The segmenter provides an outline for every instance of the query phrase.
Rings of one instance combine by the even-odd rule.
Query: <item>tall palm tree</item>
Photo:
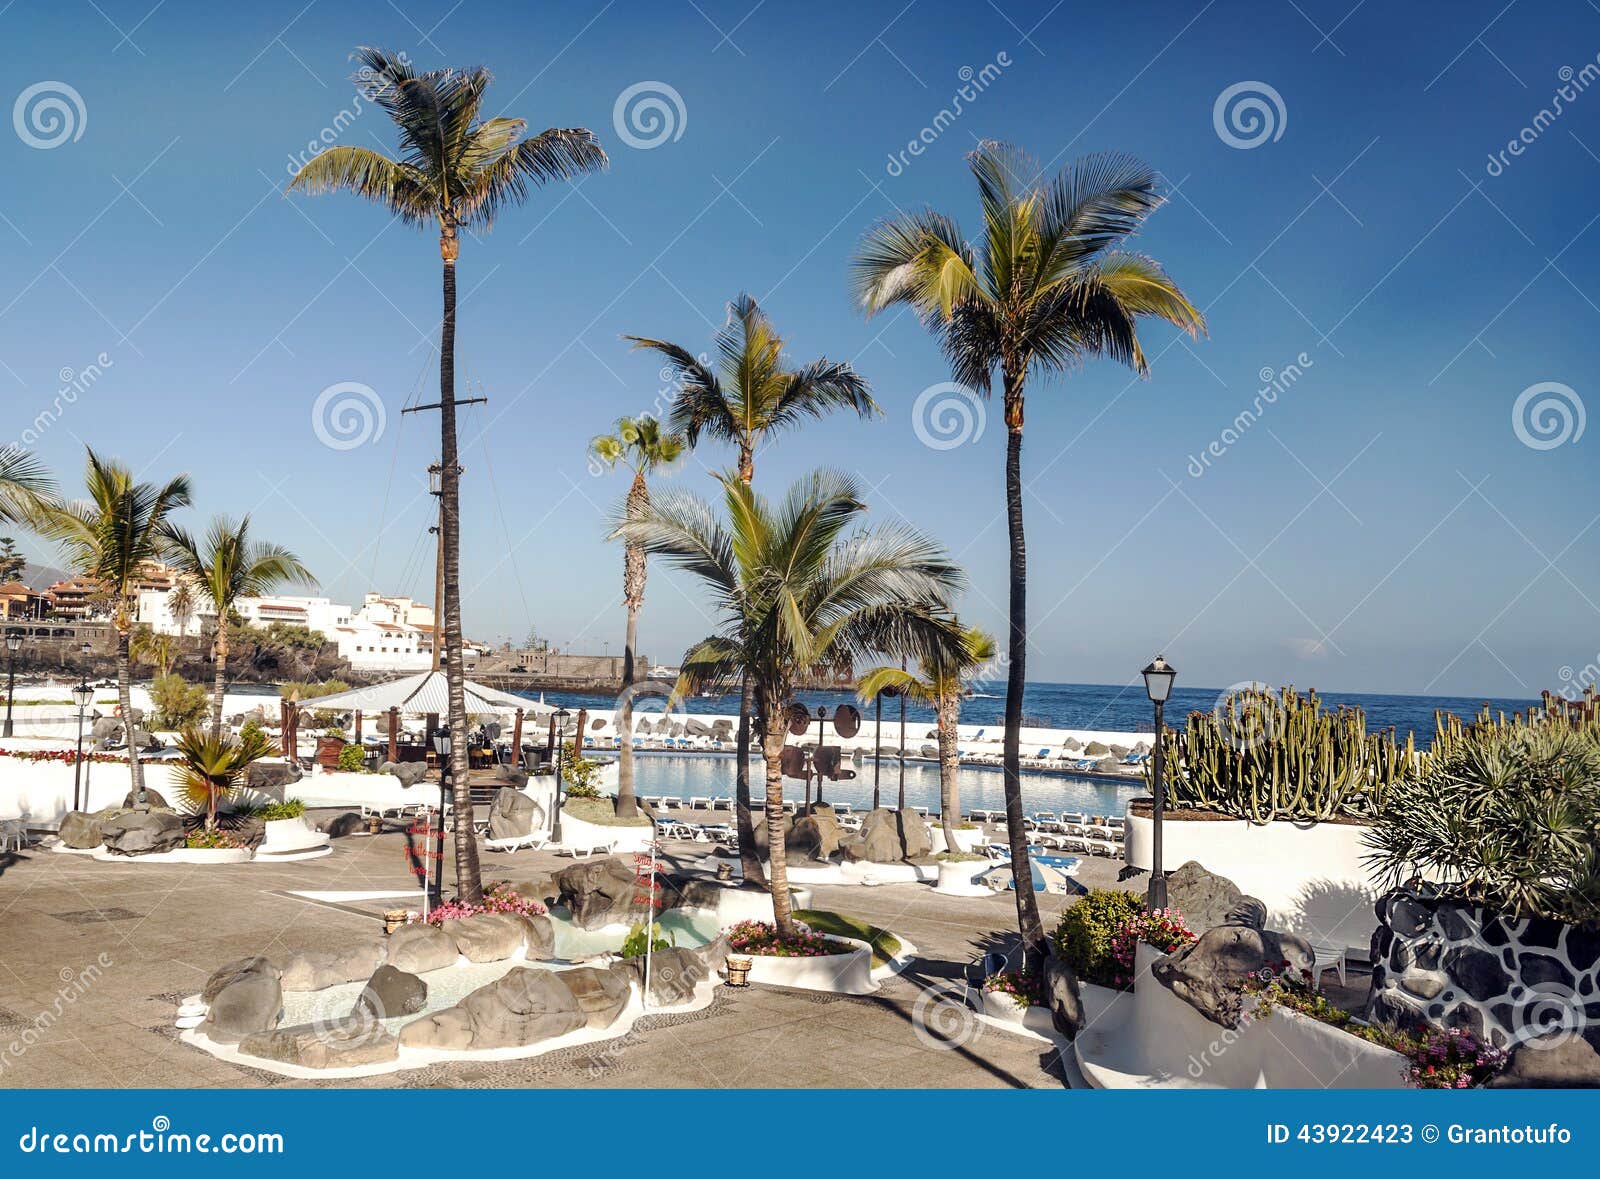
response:
[[[785,935],[794,933],[787,882],[781,756],[787,730],[783,718],[799,679],[819,665],[876,652],[892,655],[938,651],[951,658],[960,649],[960,630],[943,605],[964,581],[959,570],[937,544],[902,524],[845,534],[866,509],[855,480],[823,470],[795,484],[781,503],[770,503],[734,474],[720,476],[725,520],[718,520],[710,505],[683,491],[659,494],[646,514],[624,520],[617,533],[700,577],[720,615],[720,629],[685,655],[677,690],[686,692],[741,676],[750,687],[761,719],[771,891],[776,924]]]
[[[753,478],[755,453],[766,436],[835,410],[853,410],[864,419],[880,412],[864,379],[847,363],[821,358],[795,368],[784,354],[784,341],[752,296],[743,293],[728,305],[728,318],[713,339],[718,358],[714,365],[703,362],[687,348],[660,340],[628,335],[635,347],[654,350],[664,357],[679,386],[668,423],[693,449],[703,435],[729,443],[736,448],[738,477],[748,486]],[[760,881],[762,869],[754,848],[749,786],[750,720],[753,701],[749,684],[741,678],[739,718],[736,741],[736,822],[746,880]]]
[[[956,851],[954,824],[960,813],[958,728],[965,675],[993,659],[997,648],[992,637],[976,627],[963,629],[961,648],[956,658],[940,661],[938,650],[919,657],[917,671],[886,665],[871,669],[861,680],[856,690],[863,701],[871,701],[888,688],[895,688],[907,698],[935,709],[940,768],[941,820],[947,851]]]
[[[1007,815],[1015,870],[1023,881],[1029,873],[1020,786],[1020,737],[1026,664],[1026,559],[1022,501],[1021,453],[1026,389],[1030,376],[1067,373],[1094,356],[1107,356],[1145,375],[1149,366],[1136,329],[1141,318],[1156,316],[1193,335],[1204,330],[1204,319],[1159,264],[1121,246],[1162,202],[1155,172],[1136,158],[1119,154],[1088,155],[1047,179],[1021,151],[987,141],[969,156],[983,212],[983,233],[974,247],[952,219],[931,210],[901,214],[875,225],[864,237],[853,264],[854,290],[869,315],[895,304],[907,304],[919,314],[949,360],[954,378],[987,396],[999,372],[1007,437],[1005,484],[1010,553],[1008,627],[1009,665],[1003,760]],[[1044,941],[1034,893],[1020,886],[1015,895],[1025,956],[1035,958]]]
[[[472,833],[460,607],[460,521],[458,443],[454,388],[457,270],[461,231],[488,231],[501,209],[527,201],[530,188],[604,168],[608,160],[588,129],[549,129],[525,139],[526,120],[483,116],[484,96],[492,77],[485,68],[443,69],[418,74],[400,57],[365,46],[355,51],[367,96],[390,116],[399,133],[399,159],[361,147],[335,144],[301,167],[288,187],[312,192],[349,191],[382,205],[408,225],[437,225],[443,274],[440,361],[442,611],[455,807],[454,843],[459,899],[469,904],[481,902],[482,888],[475,840]]]
[[[28,452],[12,447],[0,448],[0,522],[13,523],[28,523],[36,521],[41,509],[48,504],[54,489],[53,481],[38,460]]]
[[[149,662],[157,678],[163,678],[171,674],[176,661],[175,637],[158,631],[148,624],[137,624],[130,638],[130,658],[135,662]]]
[[[607,466],[625,465],[634,473],[624,506],[625,517],[643,516],[648,510],[651,500],[647,477],[679,460],[686,446],[682,436],[664,431],[658,419],[646,413],[636,418],[623,417],[617,421],[615,433],[593,437],[589,446],[590,454]],[[631,818],[637,815],[634,779],[632,687],[634,683],[638,616],[643,603],[647,572],[647,557],[640,544],[625,540],[623,596],[627,615],[624,649],[623,684],[614,726],[619,738],[619,780],[616,811],[619,817]]]
[[[251,539],[249,516],[236,522],[226,517],[215,518],[202,542],[175,525],[167,529],[177,569],[216,611],[212,647],[214,670],[210,730],[213,740],[221,740],[228,654],[228,622],[241,598],[267,596],[287,583],[311,584],[314,579],[298,558],[284,547]]]
[[[119,698],[129,754],[132,785],[138,809],[148,810],[142,767],[139,761],[131,696],[130,636],[133,630],[136,583],[148,564],[166,556],[172,547],[168,529],[170,513],[190,504],[191,492],[188,477],[182,474],[162,484],[138,482],[126,466],[87,450],[86,497],[82,502],[45,504],[36,521],[41,532],[59,543],[71,571],[98,584],[105,594],[117,635],[117,662]]]

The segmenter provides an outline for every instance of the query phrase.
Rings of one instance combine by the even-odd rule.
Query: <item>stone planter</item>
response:
[[[971,852],[988,841],[981,827],[973,827],[969,829],[956,828],[954,832],[955,840],[955,850],[962,852]],[[947,850],[943,828],[934,822],[931,826],[931,853],[937,855]]]
[[[248,848],[177,848],[170,851],[131,856],[113,854],[103,846],[94,850],[92,854],[96,860],[119,864],[184,864],[213,866],[246,863],[252,861],[252,851]]]
[[[330,836],[313,828],[309,821],[304,816],[264,822],[264,839],[257,849],[257,860],[285,860],[310,858],[331,853]]]
[[[816,957],[792,957],[743,953],[751,962],[749,982],[840,994],[867,994],[875,992],[877,988],[871,977],[871,951],[865,945],[844,939],[831,939],[851,947],[845,953]]]
[[[653,837],[654,827],[647,822],[641,825],[616,825],[591,823],[573,816],[563,807],[560,818],[561,834],[561,845],[570,848],[588,849],[609,846],[614,854],[625,854],[647,850]]]
[[[1055,1032],[1050,1007],[1043,1005],[1019,1005],[1008,993],[984,991],[982,995],[984,1015],[1002,1023],[1010,1024],[1042,1036],[1050,1036]]]
[[[938,877],[934,891],[950,896],[981,897],[993,895],[992,890],[979,879],[980,875],[990,870],[994,865],[986,860],[942,861],[938,864]]]

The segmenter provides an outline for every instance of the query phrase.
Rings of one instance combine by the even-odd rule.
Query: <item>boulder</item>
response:
[[[516,967],[499,979],[469,994],[457,1007],[468,1016],[472,1028],[470,1045],[474,1050],[525,1046],[547,1040],[587,1026],[589,1016],[580,1007],[574,994],[561,982],[558,974],[547,970]]]
[[[123,732],[123,724],[120,718],[105,716],[101,716],[94,721],[88,737],[93,742],[97,743],[111,737],[120,737]]]
[[[225,986],[211,999],[207,1016],[197,1030],[216,1043],[236,1043],[247,1036],[274,1028],[283,1015],[282,989],[278,979],[266,972],[250,972]]]
[[[426,982],[416,975],[385,964],[375,970],[353,1006],[357,1024],[363,1022],[362,1017],[383,1020],[421,1011],[425,1005],[428,989]]]
[[[90,849],[99,847],[103,841],[101,822],[90,814],[74,811],[63,815],[58,828],[58,837],[65,846],[76,849]]]
[[[320,830],[334,839],[343,838],[366,829],[366,821],[356,812],[345,812],[329,819],[320,826]]]
[[[130,856],[164,852],[184,845],[187,837],[181,818],[170,811],[127,812],[102,823],[102,835],[105,846],[113,853]]]
[[[729,952],[726,936],[721,936],[715,941],[701,948],[674,947],[652,953],[650,964],[650,995],[652,1003],[661,1006],[678,1006],[692,1001],[697,987],[724,966]],[[612,970],[629,972],[634,980],[643,986],[645,959],[641,957],[613,965]]]
[[[451,966],[458,962],[459,952],[454,937],[439,928],[425,924],[409,924],[398,929],[388,937],[384,962],[398,970],[418,974]]]
[[[608,1027],[621,1015],[633,994],[630,973],[592,967],[578,967],[561,972],[558,976],[564,985],[573,993],[581,1010],[586,1014],[588,1027]]]
[[[1519,1044],[1512,1051],[1506,1067],[1491,1083],[1491,1087],[1542,1088],[1600,1088],[1600,1028],[1591,1028],[1577,1035],[1573,1030],[1558,1031]]]
[[[764,814],[757,811],[753,816],[753,840],[759,859],[769,859],[769,825]],[[785,813],[782,820],[782,826],[785,836],[785,848],[789,846],[789,836],[795,824],[795,816]]]
[[[1191,860],[1169,875],[1167,881],[1168,905],[1182,915],[1188,928],[1197,934],[1220,925],[1242,925],[1258,929],[1264,928],[1267,907],[1258,899],[1245,895],[1231,880],[1210,872],[1197,862]]]
[[[496,766],[495,775],[497,780],[506,782],[512,789],[520,791],[528,783],[529,775],[525,770],[518,767],[514,767],[507,763],[501,763]]]
[[[284,959],[280,979],[283,989],[290,991],[315,991],[368,978],[384,959],[384,948],[379,942],[362,942],[328,951],[297,951]]]
[[[528,921],[519,914],[507,912],[495,912],[471,915],[446,922],[444,928],[454,939],[459,952],[471,962],[480,963],[498,962],[517,956],[534,938]]]
[[[554,903],[559,899],[560,891],[553,876],[546,874],[541,874],[521,880],[507,881],[509,889],[523,898],[548,905]]]
[[[386,761],[380,764],[378,772],[389,774],[397,778],[405,788],[414,787],[423,781],[428,771],[427,763],[423,761],[398,763]]]
[[[1241,985],[1251,974],[1263,979],[1286,974],[1295,978],[1307,977],[1315,961],[1310,944],[1296,935],[1265,930],[1243,925],[1220,925],[1201,933],[1197,940],[1156,961],[1151,970],[1156,979],[1212,1021],[1230,1029],[1238,1026],[1242,1000]]]
[[[614,924],[626,924],[638,919],[640,886],[634,865],[618,857],[587,860],[562,870],[554,876],[559,902],[570,910],[574,920],[582,929],[591,930]]]
[[[404,1047],[459,1051],[472,1047],[473,1025],[467,1013],[459,1007],[453,1007],[425,1016],[401,1029],[399,1036],[399,1043]]]
[[[915,811],[897,812],[887,808],[877,808],[864,818],[859,834],[842,840],[841,847],[848,859],[878,863],[891,863],[927,856],[931,850],[930,837],[925,823]]]
[[[268,791],[290,785],[298,779],[298,767],[288,762],[257,762],[249,766],[246,776],[246,785],[251,789],[259,791]]]
[[[896,819],[899,838],[903,851],[903,858],[909,860],[925,857],[931,853],[931,836],[926,822],[917,812],[907,809],[897,813]]]
[[[809,814],[796,820],[786,835],[785,845],[788,856],[793,860],[809,858],[814,861],[827,863],[837,850],[844,834],[831,807],[824,804],[814,804]]]
[[[201,1000],[208,1004],[225,988],[241,978],[254,974],[266,974],[275,979],[281,978],[281,971],[277,965],[265,957],[252,956],[238,959],[219,967],[210,977],[200,993]]]
[[[147,785],[145,790],[147,805],[153,809],[169,810],[173,809],[165,797],[158,791]],[[133,809],[137,804],[137,791],[130,790],[125,796],[121,804],[124,809]]]
[[[398,1055],[399,1039],[383,1029],[371,1027],[323,1028],[307,1024],[251,1034],[239,1041],[239,1050],[242,1054],[290,1065],[313,1069],[342,1068],[394,1061]]]
[[[1043,969],[1045,995],[1051,1012],[1053,1024],[1057,1031],[1072,1039],[1083,1029],[1085,1022],[1078,980],[1072,966],[1063,958],[1052,956],[1046,959]]]
[[[495,794],[489,813],[489,837],[496,839],[510,838],[530,835],[536,826],[542,827],[545,819],[543,809],[530,797],[511,787],[501,787]]]
[[[548,916],[541,914],[534,914],[523,917],[526,935],[525,958],[532,960],[555,958],[554,950],[555,932],[553,923]]]

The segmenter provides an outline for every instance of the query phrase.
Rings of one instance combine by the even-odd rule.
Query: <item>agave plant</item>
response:
[[[183,757],[180,769],[180,793],[193,810],[206,812],[205,828],[209,831],[216,830],[218,806],[221,800],[245,784],[250,765],[277,750],[258,729],[248,729],[235,739],[193,726],[181,734],[177,746]]]

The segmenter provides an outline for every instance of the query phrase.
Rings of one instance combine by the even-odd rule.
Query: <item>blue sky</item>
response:
[[[1033,647],[1029,678],[1123,683],[1162,648],[1192,686],[1258,680],[1350,690],[1528,696],[1600,661],[1596,455],[1600,429],[1514,427],[1514,406],[1597,407],[1600,92],[1581,71],[1600,54],[1600,10],[1571,2],[1436,5],[1417,12],[1353,0],[1119,5],[899,2],[820,6],[732,0],[601,5],[466,3],[260,4],[14,2],[0,13],[0,46],[14,126],[0,137],[0,376],[7,440],[21,437],[74,373],[103,371],[37,434],[37,453],[75,487],[86,441],[155,476],[190,471],[200,514],[252,512],[262,533],[295,547],[339,599],[374,588],[432,598],[424,470],[436,447],[433,421],[399,414],[406,401],[435,400],[439,269],[435,241],[351,197],[282,197],[291,156],[329,127],[340,142],[392,146],[381,116],[354,103],[349,50],[365,42],[407,52],[420,66],[486,64],[498,75],[490,106],[535,126],[590,126],[612,155],[610,172],[543,192],[462,251],[459,371],[491,401],[464,416],[466,625],[471,634],[621,649],[620,554],[601,537],[624,480],[586,470],[587,438],[657,398],[659,366],[618,339],[637,332],[704,348],[730,297],[755,292],[801,359],[848,358],[871,380],[886,417],[810,425],[759,456],[758,483],[772,491],[819,462],[863,473],[877,517],[905,516],[945,540],[972,572],[966,614],[993,629],[1004,620],[1003,432],[994,406],[976,436],[945,450],[923,445],[912,420],[919,393],[948,378],[935,348],[909,314],[864,321],[846,296],[847,259],[863,228],[896,208],[931,203],[976,230],[974,190],[962,159],[980,136],[1012,140],[1058,165],[1090,150],[1129,150],[1163,171],[1172,197],[1136,244],[1162,261],[1208,315],[1210,336],[1194,343],[1151,326],[1147,382],[1105,361],[1031,389],[1025,450]],[[656,570],[640,630],[645,654],[669,662],[708,627],[692,583]],[[346,451],[322,445],[312,424],[319,393],[345,381],[369,387],[383,403],[383,430]],[[663,143],[630,147],[613,116],[618,97],[641,81],[680,99]],[[1224,435],[1272,373],[1301,372],[1244,430]],[[707,447],[673,477],[703,492],[729,455]],[[953,122],[940,120],[967,74],[991,66],[989,81]],[[1264,100],[1266,126],[1231,122],[1221,95]],[[66,131],[41,109],[67,85]],[[931,144],[890,164],[927,127]],[[1548,119],[1566,67],[1570,98]],[[1489,161],[1527,128],[1519,154]]]

